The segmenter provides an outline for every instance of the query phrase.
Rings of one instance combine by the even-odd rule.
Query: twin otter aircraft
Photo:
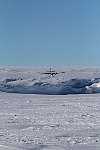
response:
[[[50,67],[50,70],[42,74],[48,74],[53,77],[54,75],[58,74],[54,69],[53,71]]]

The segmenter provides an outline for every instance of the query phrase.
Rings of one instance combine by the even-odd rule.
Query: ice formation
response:
[[[42,73],[42,71],[38,69],[35,71],[31,69],[31,70],[25,69],[25,68],[21,70],[17,68],[11,69],[8,68],[8,70],[6,69],[1,71],[1,74],[3,74],[3,77],[0,82],[0,91],[5,92],[14,93],[33,94],[41,94],[58,95],[75,94],[79,94],[96,93],[100,93],[100,78],[98,77],[93,76],[95,78],[92,78],[92,76],[88,76],[87,75],[85,70],[85,76],[83,76],[82,75],[81,71],[79,72],[74,70],[74,77],[77,77],[75,78],[70,78],[66,77],[68,76],[68,73],[71,73],[72,70],[65,72],[58,71],[57,75],[56,75],[52,77],[50,75]],[[78,78],[75,74],[79,74],[80,75],[78,76],[82,76],[81,78]],[[67,76],[66,75],[67,73]],[[81,73],[81,75],[80,74]]]

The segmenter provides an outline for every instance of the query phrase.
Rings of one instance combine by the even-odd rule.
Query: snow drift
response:
[[[32,94],[45,94],[58,95],[75,94],[79,94],[96,93],[100,93],[100,68],[88,68],[82,67],[78,68],[72,67],[53,68],[55,74],[52,77],[50,74],[51,69],[48,75],[48,68],[44,68],[34,67],[35,68],[27,67],[0,67],[0,91],[3,92],[15,93]]]
[[[4,80],[0,82],[0,91],[4,92],[15,93],[32,94],[43,94],[58,95],[75,94],[79,94],[96,93],[100,93],[100,83],[98,79],[70,79],[63,82],[53,83],[38,81],[36,81],[32,79],[23,79],[15,78],[17,79],[11,78],[9,79],[4,79]]]

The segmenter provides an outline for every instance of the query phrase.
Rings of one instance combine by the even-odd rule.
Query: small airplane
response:
[[[48,75],[53,76],[59,73],[55,72],[55,70],[52,70],[50,67],[50,70],[42,74],[50,74]]]

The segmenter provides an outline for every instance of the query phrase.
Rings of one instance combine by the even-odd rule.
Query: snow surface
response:
[[[100,93],[100,68],[86,68],[82,67],[78,68],[69,67],[57,68],[52,68],[58,73],[53,77],[43,73],[50,69],[38,67],[33,68],[27,67],[0,67],[0,130],[0,150],[100,150]],[[97,94],[91,94],[93,93],[99,93]],[[51,95],[55,93],[57,95]]]
[[[73,95],[45,95],[23,94],[7,93],[1,92],[0,95],[0,150],[100,150],[100,94],[85,94],[77,95],[79,94]]]
[[[9,67],[5,68],[1,67],[0,70],[0,79],[1,77],[0,84],[0,91],[5,92],[15,93],[32,94],[42,94],[57,95],[76,94],[81,94],[96,93],[100,93],[100,69],[98,68],[71,68],[63,67],[62,69],[60,68],[55,68],[57,74],[53,76],[51,76],[47,74],[45,74],[48,70],[48,68],[26,68],[22,67],[22,68]]]

